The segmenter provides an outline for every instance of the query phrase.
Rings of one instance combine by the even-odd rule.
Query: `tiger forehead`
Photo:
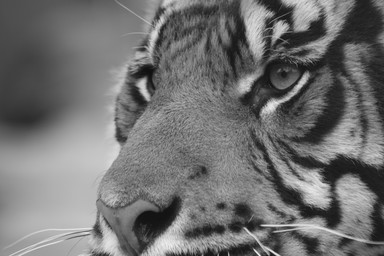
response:
[[[315,1],[285,0],[257,0],[244,0],[240,1],[234,0],[229,1],[207,0],[164,0],[154,20],[151,33],[148,42],[149,55],[151,56],[155,54],[156,47],[163,36],[161,32],[169,21],[176,22],[188,26],[189,22],[184,19],[190,18],[193,12],[198,8],[210,8],[218,11],[210,14],[208,18],[220,16],[220,19],[226,18],[230,21],[230,16],[239,18],[245,27],[244,33],[247,38],[250,48],[256,60],[261,60],[269,49],[271,45],[284,42],[280,37],[289,33],[295,33],[311,29],[313,22],[320,19],[326,5],[321,6]],[[333,6],[328,4],[328,9]]]

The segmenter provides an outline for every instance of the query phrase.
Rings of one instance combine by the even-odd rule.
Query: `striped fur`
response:
[[[143,249],[141,256],[196,255],[255,255],[254,248],[261,255],[267,255],[244,228],[248,230],[266,246],[282,256],[332,255],[337,256],[384,256],[384,246],[366,244],[339,237],[317,229],[307,229],[275,234],[274,229],[265,228],[264,224],[311,224],[327,228],[353,237],[373,241],[384,241],[384,2],[379,0],[165,0],[157,3],[149,33],[128,68],[125,82],[116,101],[116,137],[121,145],[120,153],[100,184],[99,199],[113,208],[125,207],[140,199],[152,202],[165,212],[177,199],[178,205],[174,221],[157,235],[143,234],[149,242]],[[304,69],[303,75],[292,89],[285,93],[276,93],[266,82],[268,67],[275,62],[294,63]],[[104,219],[99,214],[90,247],[90,256],[125,256],[116,236]]]

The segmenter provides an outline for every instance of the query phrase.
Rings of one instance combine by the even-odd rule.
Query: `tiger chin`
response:
[[[93,229],[88,256],[246,256],[250,255],[313,256],[384,256],[384,0],[165,0],[156,2],[147,36],[137,50],[136,55],[124,71],[125,80],[116,99],[115,112],[116,139],[120,144],[120,153],[100,183],[97,203],[98,215]]]

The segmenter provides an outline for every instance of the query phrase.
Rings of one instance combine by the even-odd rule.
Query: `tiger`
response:
[[[88,256],[251,256],[279,255],[284,256],[384,256],[384,0],[155,0],[150,4],[148,32],[123,72],[124,78],[115,103],[115,136],[120,147],[118,155],[101,180],[97,196],[97,215],[87,251]]]

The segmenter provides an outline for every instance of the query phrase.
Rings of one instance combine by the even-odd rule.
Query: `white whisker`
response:
[[[283,233],[297,231],[308,230],[308,228],[303,228],[303,227],[301,228],[293,228],[289,229],[277,230],[273,231],[273,233]]]
[[[120,36],[120,38],[123,38],[130,35],[148,35],[148,33],[144,32],[129,32],[131,33],[127,33]]]
[[[15,252],[8,256],[14,256],[25,251],[27,251],[43,244],[45,244],[68,236],[75,235],[84,234],[81,236],[86,236],[90,235],[90,233],[85,231],[78,231],[76,232],[66,233],[49,237],[50,238],[44,239],[44,240],[31,245],[24,248]],[[68,239],[73,239],[70,237],[62,241],[64,241]]]
[[[283,18],[285,16],[289,15],[293,13],[293,11],[290,11],[284,14],[282,14],[282,15],[277,17],[271,21],[270,20],[270,24],[272,24],[279,19]]]
[[[54,242],[47,244],[37,247],[25,252],[18,254],[16,255],[18,256],[22,256],[24,255],[40,249],[53,245],[61,243],[63,241],[58,241]],[[9,256],[15,255],[16,254],[13,254]]]
[[[83,237],[85,236],[76,236],[74,237],[73,237],[57,241],[43,245],[33,248],[30,249],[30,250],[23,252],[19,254],[16,255],[18,256],[22,256],[37,250],[47,247],[57,244],[73,239]]]
[[[265,248],[274,255],[277,256],[282,256],[271,249],[272,248],[267,247]]]
[[[367,244],[376,245],[384,245],[384,241],[372,241],[364,239],[358,238],[352,236],[346,235],[337,231],[326,228],[319,226],[307,224],[288,224],[286,225],[261,225],[262,227],[269,228],[291,228],[289,229],[285,229],[285,232],[290,232],[298,230],[307,230],[312,229],[321,230],[332,234],[340,237],[359,242]],[[273,232],[276,233],[280,233],[284,230],[277,230]]]
[[[269,255],[270,255],[269,251],[266,248],[256,236],[246,228],[245,227],[243,228],[252,238],[256,239],[255,240],[266,254]]]
[[[279,37],[276,37],[272,35],[270,36],[264,36],[263,40],[264,39],[265,39],[269,38],[279,40],[287,44],[289,44],[289,42],[288,41],[283,39]]]
[[[89,231],[89,232],[93,230],[89,228],[74,228],[72,229],[46,229],[34,232],[25,236],[21,238],[9,245],[3,248],[5,249],[2,250],[6,250],[11,248],[23,241],[35,235],[47,232],[54,232],[71,231],[82,231],[86,232]]]
[[[136,13],[127,7],[117,0],[114,0],[117,4],[123,8],[137,17],[146,23],[151,26],[151,23]]]
[[[73,245],[69,251],[66,256],[69,256],[73,250],[85,237],[84,235],[83,237],[82,237]]]
[[[255,252],[257,256],[261,256],[261,254],[254,248],[252,248],[254,252]]]

